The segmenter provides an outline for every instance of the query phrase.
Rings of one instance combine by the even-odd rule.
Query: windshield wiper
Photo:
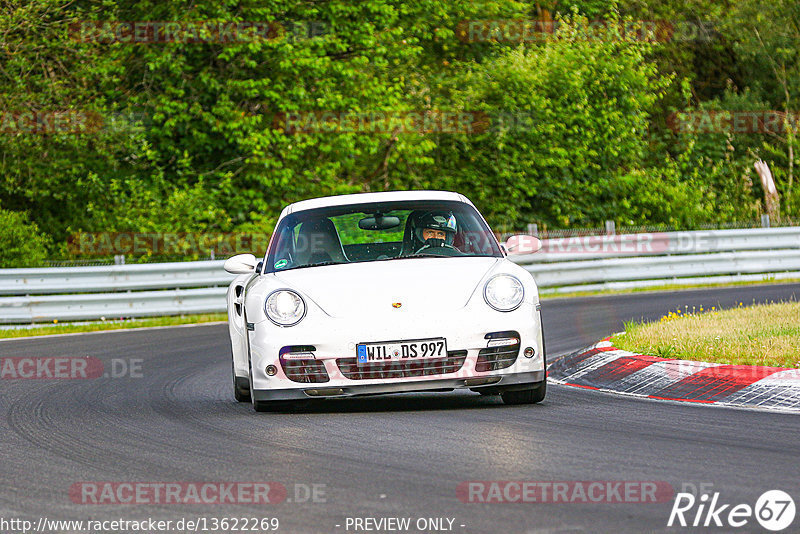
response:
[[[270,272],[275,273],[285,272],[297,269],[301,269],[310,267],[342,264],[353,263],[346,261],[326,261],[322,262],[307,264],[298,265],[283,269],[270,271]]]
[[[397,259],[413,258],[432,257],[440,258],[443,257],[452,257],[439,254],[427,253],[416,253],[410,255],[398,257]]]
[[[351,262],[343,261],[322,261],[324,262],[319,262],[307,264],[299,266],[297,267],[306,267],[321,266],[334,265],[350,263]]]

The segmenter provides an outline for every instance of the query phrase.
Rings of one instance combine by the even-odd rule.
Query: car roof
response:
[[[463,202],[472,205],[468,199],[459,193],[445,191],[425,190],[417,190],[415,191],[398,191],[351,194],[323,197],[305,200],[293,203],[285,207],[279,218],[282,218],[291,213],[311,209],[326,207],[392,201],[417,200],[443,200]]]

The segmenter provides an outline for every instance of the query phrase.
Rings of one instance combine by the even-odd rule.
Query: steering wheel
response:
[[[461,255],[462,253],[457,249],[451,245],[447,244],[443,244],[442,246],[438,247],[433,247],[427,244],[417,250],[415,254],[419,254],[428,249],[436,250],[439,249],[444,249],[454,252],[451,254],[440,254],[444,256]]]

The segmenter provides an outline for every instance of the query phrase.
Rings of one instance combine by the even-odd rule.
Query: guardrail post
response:
[[[762,214],[761,217],[761,226],[764,228],[770,228],[770,219],[769,214]]]
[[[615,226],[615,221],[611,220],[607,220],[606,219],[605,224],[606,235],[616,235]]]
[[[537,237],[538,237],[538,224],[534,223],[527,224],[528,234],[529,235]]]
[[[117,265],[125,265],[125,256],[123,255],[115,255],[114,258],[114,264]]]

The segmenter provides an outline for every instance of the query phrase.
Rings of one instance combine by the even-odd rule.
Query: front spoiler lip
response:
[[[545,370],[483,377],[452,378],[398,383],[333,386],[317,386],[310,384],[305,388],[300,388],[277,390],[252,390],[251,394],[254,401],[300,400],[314,398],[337,398],[395,393],[431,391],[446,389],[459,389],[466,388],[475,389],[484,387],[488,389],[523,389],[540,385],[546,378]]]

